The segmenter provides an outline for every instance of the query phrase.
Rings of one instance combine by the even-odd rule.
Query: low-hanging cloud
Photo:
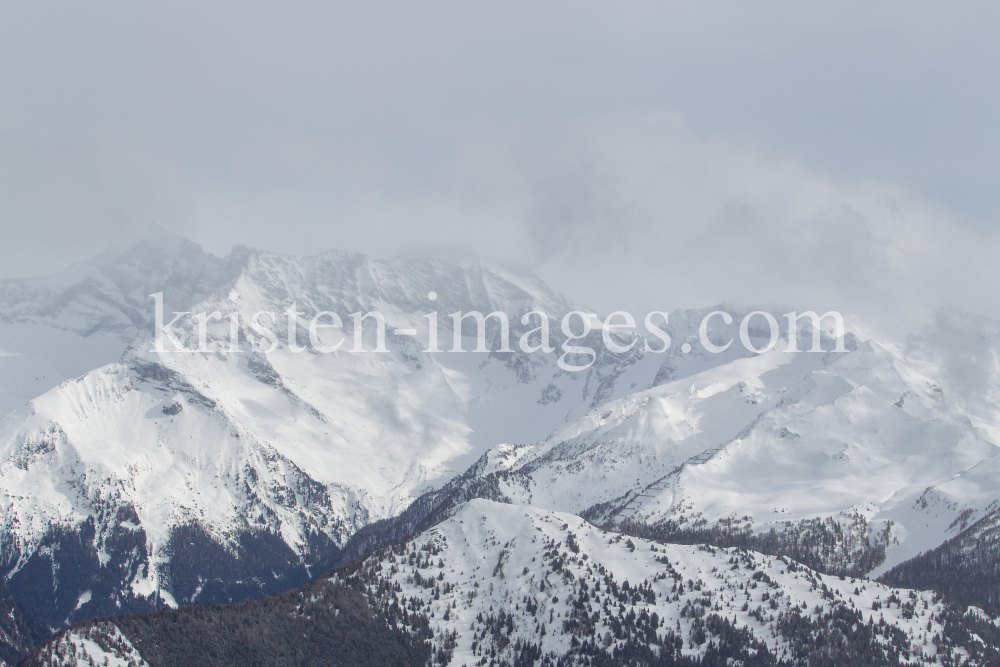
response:
[[[940,305],[982,312],[997,312],[1000,293],[991,277],[991,258],[1000,249],[995,232],[961,221],[945,207],[900,184],[872,179],[858,180],[831,177],[755,140],[721,136],[699,136],[678,115],[643,115],[596,119],[567,129],[546,161],[533,161],[532,206],[525,224],[542,265],[608,310],[622,295],[647,307],[706,305],[723,301],[804,308],[837,308],[881,324],[922,319]]]
[[[96,2],[53,10],[30,5],[3,8],[0,36],[0,277],[50,273],[110,245],[122,246],[151,223],[192,238],[219,255],[238,242],[289,254],[341,248],[388,255],[418,246],[464,246],[535,270],[574,299],[601,310],[660,310],[725,301],[814,310],[836,308],[879,326],[919,320],[943,304],[996,316],[1000,292],[989,271],[1000,245],[990,224],[996,212],[997,82],[994,8],[848,2],[833,10],[799,3],[638,4],[623,12],[601,3],[431,3],[369,6],[305,2],[288,7],[193,3],[154,5]]]

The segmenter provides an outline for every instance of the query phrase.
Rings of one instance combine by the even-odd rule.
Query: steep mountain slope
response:
[[[315,585],[255,602],[233,605],[200,605],[142,615],[81,623],[40,646],[21,665],[53,667],[83,667],[91,665],[134,667],[283,666],[380,667],[384,666],[419,667],[428,664],[431,654],[425,618],[415,614],[405,620],[380,613],[361,592],[342,586]]]
[[[993,510],[948,541],[886,571],[878,579],[892,585],[899,585],[941,591],[957,604],[979,606],[995,614],[1000,612],[1000,510]]]
[[[0,421],[0,568],[21,609],[53,629],[78,620],[198,602],[235,602],[302,586],[318,572],[448,519],[473,498],[567,512],[632,535],[690,544],[703,542],[788,556],[826,574],[875,577],[987,520],[1000,501],[993,369],[978,377],[986,396],[964,390],[970,359],[941,351],[949,339],[964,341],[978,361],[996,360],[990,322],[950,321],[910,345],[914,360],[892,345],[847,334],[838,353],[829,325],[819,333],[824,352],[787,353],[787,327],[780,311],[777,346],[759,355],[741,345],[740,321],[747,311],[731,308],[732,324],[715,315],[705,335],[725,352],[708,352],[698,328],[712,309],[669,313],[669,345],[630,334],[618,336],[625,353],[608,351],[598,330],[577,343],[595,349],[594,365],[578,373],[559,368],[560,318],[577,307],[528,274],[450,252],[383,259],[341,252],[291,258],[239,247],[221,261],[187,242],[176,240],[98,259],[51,279],[4,283],[0,288],[0,336],[18,330],[47,354],[0,358],[24,362],[21,371],[62,356],[95,366],[34,397]],[[174,328],[180,349],[168,338],[155,346],[152,294],[163,291],[167,310],[212,315],[200,331],[196,317],[184,316]],[[540,310],[552,317],[553,353],[520,351],[516,341],[531,328],[521,317]],[[451,312],[506,313],[512,351],[503,352],[496,318],[488,319],[481,353],[471,318],[454,337]],[[367,318],[355,342],[353,317],[371,311],[385,316],[385,351],[379,351],[374,318]],[[338,313],[344,326],[310,340],[309,322]],[[758,316],[745,331],[753,347],[763,348],[771,337]],[[762,641],[774,655],[794,648],[740,635],[739,647]],[[436,312],[438,352],[428,352],[432,312]],[[804,327],[798,349],[808,348],[812,330]],[[27,390],[4,375],[14,395]],[[955,597],[993,605],[991,597]],[[973,327],[972,344],[956,333]]]
[[[394,336],[395,328],[413,328],[426,336],[428,292],[439,289],[440,341],[453,338],[446,312],[506,312],[517,327],[523,313],[541,309],[556,317],[572,306],[531,276],[490,268],[474,260],[453,261],[432,257],[409,257],[390,262],[337,251],[302,260],[242,250],[222,262],[210,263],[189,282],[200,286],[230,275],[212,294],[183,308],[240,316],[238,347],[231,347],[228,321],[208,327],[202,353],[193,319],[176,329],[186,349],[169,344],[157,351],[151,339],[140,336],[116,362],[60,384],[0,423],[4,571],[16,597],[52,627],[95,615],[199,601],[234,601],[303,584],[315,568],[329,565],[349,536],[372,520],[394,516],[423,491],[443,483],[489,447],[510,438],[539,439],[574,414],[585,414],[598,392],[623,394],[617,360],[604,357],[582,379],[558,370],[554,354],[533,356],[518,352],[426,354],[418,337]],[[293,353],[292,344],[309,344],[306,326],[268,350],[250,325],[257,311],[274,312],[273,331],[288,331],[287,310],[294,302],[305,322],[323,310],[344,314],[377,310],[387,318],[387,352]],[[21,307],[16,312],[36,317],[39,311]],[[495,349],[498,330],[487,332]]]
[[[234,660],[247,665],[331,664],[352,644],[341,636],[344,614],[359,614],[351,593],[366,602],[376,621],[356,619],[368,627],[389,620],[389,631],[404,632],[416,642],[428,641],[426,657],[441,665],[682,665],[955,664],[954,660],[970,658],[969,665],[987,664],[997,653],[969,634],[968,626],[978,627],[989,642],[994,637],[973,612],[964,619],[928,594],[890,588],[876,583],[827,577],[790,562],[744,550],[659,544],[603,531],[572,515],[476,500],[462,507],[455,516],[429,531],[383,549],[362,562],[337,570],[304,590],[230,608],[201,607],[85,624],[63,632],[38,649],[25,665],[65,666],[140,658],[147,664],[232,665]],[[325,623],[331,624],[322,663],[313,650]],[[225,627],[236,627],[244,646],[223,635]],[[400,638],[388,639],[387,650],[404,643]],[[961,635],[965,643],[957,646],[952,638]]]
[[[793,535],[790,553],[827,571],[863,574],[880,564],[884,570],[946,540],[957,532],[954,520],[981,515],[998,497],[995,457],[998,451],[989,431],[974,427],[962,411],[950,404],[934,381],[916,371],[894,350],[867,340],[845,354],[788,354],[777,348],[767,354],[735,360],[607,403],[534,446],[499,446],[486,455],[477,470],[480,481],[464,483],[487,491],[487,497],[580,513],[597,522],[626,522],[641,533],[678,540],[763,546],[772,529]],[[817,540],[812,558],[801,542],[816,531],[826,531],[827,539]]]
[[[29,615],[24,613],[12,596],[6,585],[0,582],[0,667],[17,664],[25,654],[29,652],[34,645],[47,638],[50,634],[49,628]]]
[[[50,277],[0,281],[0,417],[23,406],[25,402],[64,381],[117,360],[128,345],[138,336],[152,330],[153,304],[148,295],[162,290],[168,310],[185,310],[236,276],[246,251],[238,248],[224,261],[205,253],[193,242],[164,233],[157,233],[122,252],[107,252]]]

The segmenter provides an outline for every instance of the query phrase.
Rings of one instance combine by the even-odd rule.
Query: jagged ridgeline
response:
[[[856,515],[846,524],[831,517],[804,520],[779,527],[771,527],[763,532],[754,532],[749,525],[743,526],[740,521],[721,521],[711,526],[690,527],[673,520],[650,524],[627,519],[618,523],[610,522],[605,526],[627,534],[668,543],[689,544],[707,544],[726,547],[740,547],[768,554],[788,557],[808,567],[827,574],[862,577],[884,561],[886,545],[891,538],[890,527],[886,526],[886,532],[872,539],[864,517]]]
[[[360,665],[628,666],[651,665],[837,666],[842,665],[996,665],[998,628],[980,613],[962,613],[931,595],[849,578],[827,577],[791,561],[741,549],[664,545],[595,528],[571,515],[473,500],[450,519],[410,539],[383,546],[367,558],[338,569],[303,589],[238,605],[205,605],[79,623],[39,646],[23,664],[50,667],[96,664],[225,666]]]
[[[384,544],[435,528],[478,500],[564,512],[631,539],[718,547],[784,558],[782,569],[806,565],[814,577],[842,576],[872,590],[871,580],[943,592],[956,607],[949,627],[978,622],[958,609],[966,603],[997,609],[994,514],[998,503],[1000,380],[987,372],[971,377],[952,363],[971,355],[983,369],[1000,353],[997,323],[949,313],[903,346],[846,331],[840,347],[836,325],[800,322],[799,350],[818,344],[817,352],[785,353],[790,328],[778,310],[778,347],[760,354],[744,346],[740,322],[751,314],[731,309],[731,325],[714,308],[671,312],[664,328],[670,342],[619,331],[614,353],[598,329],[577,343],[597,350],[592,366],[575,373],[560,367],[561,316],[578,308],[534,276],[452,252],[383,259],[341,252],[294,258],[239,247],[222,260],[181,239],[156,239],[123,253],[103,255],[52,278],[0,282],[0,572],[11,592],[3,610],[11,615],[0,644],[15,657],[46,633],[89,618],[160,611],[165,607],[256,600],[305,585],[332,566],[367,557]],[[752,606],[737,621],[713,608],[696,617],[682,605],[655,612],[676,626],[656,629],[658,652],[669,629],[684,646],[671,660],[705,660],[711,645],[763,656],[762,641],[776,661],[798,653],[790,639],[778,650],[767,639],[795,626],[824,638],[861,611],[883,639],[892,634],[867,599],[862,608],[845,598],[819,615],[758,603],[769,624],[744,635]],[[375,317],[362,326],[361,346],[323,354],[286,313],[293,303],[304,322],[325,312],[338,312],[351,336],[351,314],[378,311],[386,318],[386,352],[378,352]],[[506,313],[513,351],[502,353],[498,317],[488,319],[484,340],[491,352],[426,352],[430,312],[438,312],[440,347],[452,348],[451,312]],[[166,312],[223,313],[205,331],[207,350],[198,352],[198,326],[178,329],[188,350],[153,347],[153,293],[162,293]],[[634,608],[636,634],[591,642],[584,629],[560,651],[586,650],[594,665],[619,651],[651,651],[651,610]],[[523,353],[516,345],[524,316],[535,310],[551,315],[553,352]],[[490,625],[498,657],[560,661],[538,635],[518,635],[505,647]],[[689,655],[691,628],[677,635],[676,620],[702,618],[707,639],[698,658]],[[448,651],[446,635],[467,629],[436,627],[446,610],[429,615],[434,659]],[[772,334],[759,313],[744,332],[752,347],[765,349]],[[966,646],[940,624],[923,646]],[[465,320],[459,339],[467,351],[477,346],[477,321]],[[251,323],[261,311],[278,339],[274,347]],[[511,566],[493,561],[488,568],[511,581]],[[500,624],[499,612],[485,608],[482,622]],[[529,602],[509,591],[515,610]],[[476,653],[461,662],[493,659]],[[240,324],[233,347],[231,321]]]

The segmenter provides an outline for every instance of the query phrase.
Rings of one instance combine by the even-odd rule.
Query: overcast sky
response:
[[[994,268],[1000,245],[1000,3],[846,2],[782,2],[505,2],[291,3],[155,2],[2,3],[0,14],[0,277],[51,273],[157,223],[223,256],[236,242],[290,254],[340,248],[390,255],[415,246],[465,246],[533,269],[579,302],[606,310],[702,306],[721,301],[842,309],[873,320],[915,316],[946,303],[1000,317],[1000,285]]]

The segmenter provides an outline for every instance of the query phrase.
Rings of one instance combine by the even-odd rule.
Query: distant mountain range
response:
[[[787,326],[777,310],[781,341],[760,355],[739,344],[744,309],[722,307],[668,314],[669,345],[626,332],[615,338],[628,352],[610,351],[597,329],[577,343],[595,349],[592,366],[576,373],[559,367],[562,316],[581,309],[530,274],[451,251],[383,259],[339,251],[294,258],[239,247],[220,260],[185,239],[161,238],[77,265],[53,277],[0,282],[0,559],[12,624],[0,627],[1,658],[12,664],[49,632],[83,621],[37,649],[31,664],[74,664],[83,649],[100,664],[183,664],[167,647],[163,618],[181,619],[208,633],[191,603],[235,603],[281,594],[257,607],[220,607],[215,637],[250,612],[272,620],[309,591],[340,600],[392,653],[376,654],[362,641],[343,665],[379,654],[386,664],[634,664],[731,658],[743,664],[810,664],[804,637],[837,634],[871,650],[873,664],[991,658],[974,647],[1000,600],[996,540],[1000,501],[1000,323],[949,311],[905,341],[874,340],[854,326],[837,353],[831,330],[820,331],[824,353],[786,352]],[[350,338],[354,314],[374,311],[385,316],[385,352],[376,352],[375,318],[364,324],[362,351],[318,352],[306,325],[321,312],[338,313]],[[505,313],[512,351],[503,353],[497,317],[486,321],[487,352],[426,352],[430,312],[436,312],[441,350],[453,347],[452,312]],[[187,350],[154,346],[154,294],[162,294],[166,312],[219,313],[201,331],[189,315],[176,330]],[[516,343],[531,311],[550,314],[555,351],[526,353]],[[732,324],[713,318],[712,336],[738,341],[721,354],[706,351],[698,327],[716,309],[733,314]],[[242,664],[302,664],[295,655],[329,649],[285,637],[274,661]],[[459,336],[469,351],[478,343],[470,319]],[[768,331],[746,331],[758,350],[768,342]],[[349,633],[348,622],[335,614],[329,631]]]

